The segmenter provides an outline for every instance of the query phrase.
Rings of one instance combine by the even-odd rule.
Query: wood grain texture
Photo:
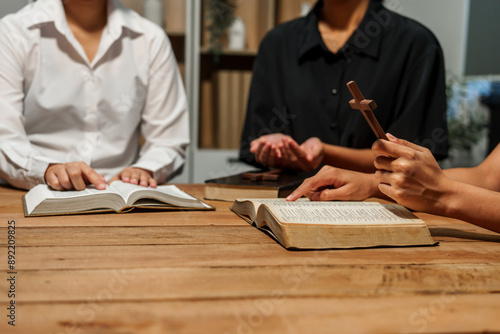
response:
[[[91,334],[156,333],[323,333],[487,333],[498,332],[499,325],[498,312],[500,300],[496,294],[477,294],[452,296],[446,295],[432,295],[409,298],[405,296],[382,298],[284,298],[277,293],[266,298],[246,299],[202,300],[143,302],[114,302],[112,294],[104,293],[82,303],[20,303],[19,308],[23,310],[23,320],[14,333],[87,333]],[[9,333],[5,322],[0,322],[1,333]]]
[[[249,225],[230,211],[228,202],[207,201],[217,209],[211,212],[136,212],[132,213],[26,218],[22,215],[21,198],[25,192],[0,186],[0,267],[7,276],[7,221],[16,220],[17,323],[15,329],[0,320],[0,333],[327,333],[479,333],[500,331],[500,235],[459,220],[417,213],[428,225],[433,238],[441,244],[435,247],[383,248],[317,251],[287,251],[268,236]],[[7,309],[10,284],[5,278],[0,283],[0,308]],[[203,185],[177,185],[183,190],[199,198],[203,197]]]

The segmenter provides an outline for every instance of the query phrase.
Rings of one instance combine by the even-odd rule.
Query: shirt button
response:
[[[333,90],[331,91],[333,95],[336,95],[338,93],[337,89],[333,88],[335,89],[331,89]]]
[[[332,122],[330,125],[331,129],[335,129],[337,126],[337,122]]]

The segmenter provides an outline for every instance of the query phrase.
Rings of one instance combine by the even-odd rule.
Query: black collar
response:
[[[386,20],[388,15],[393,14],[384,8],[381,2],[372,0],[363,19],[358,28],[348,40],[339,53],[347,50],[358,54],[362,53],[373,58],[378,58],[381,41],[385,23],[381,22],[381,17]],[[300,45],[298,52],[299,59],[303,57],[310,51],[319,47],[326,52],[330,52],[324,43],[318,28],[319,13],[323,5],[323,1],[319,0],[309,14],[305,18],[305,26],[299,37]]]

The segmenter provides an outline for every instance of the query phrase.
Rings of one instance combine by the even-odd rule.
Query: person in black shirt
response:
[[[377,0],[320,0],[306,17],[296,19],[278,26],[268,33],[262,42],[254,66],[246,118],[241,140],[239,159],[253,165],[305,171],[312,170],[323,164],[365,172],[374,172],[374,153],[369,149],[376,139],[360,111],[352,110],[348,102],[352,98],[345,83],[354,80],[367,99],[375,100],[378,106],[374,112],[384,130],[400,137],[429,148],[438,160],[446,157],[448,148],[447,134],[444,62],[441,48],[433,34],[421,24],[388,10]]]

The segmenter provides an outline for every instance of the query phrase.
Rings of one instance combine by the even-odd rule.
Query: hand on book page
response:
[[[369,197],[377,196],[382,197],[378,189],[378,183],[375,179],[374,174],[370,174],[346,170],[330,166],[324,166],[317,174],[307,179],[293,192],[286,199],[289,201],[294,201],[303,196],[306,196],[312,200],[317,201],[346,200],[354,201],[363,200]]]
[[[141,168],[131,167],[126,167],[118,174],[113,177],[109,182],[109,184],[115,181],[120,180],[124,182],[136,185],[139,185],[143,187],[148,187],[157,188],[157,181],[153,177],[153,172]]]
[[[53,164],[49,164],[45,172],[44,177],[46,182],[52,189],[60,191],[69,190],[84,190],[89,183],[93,185],[100,190],[106,189],[106,183],[104,177],[98,173],[84,162],[67,162],[69,163]]]

